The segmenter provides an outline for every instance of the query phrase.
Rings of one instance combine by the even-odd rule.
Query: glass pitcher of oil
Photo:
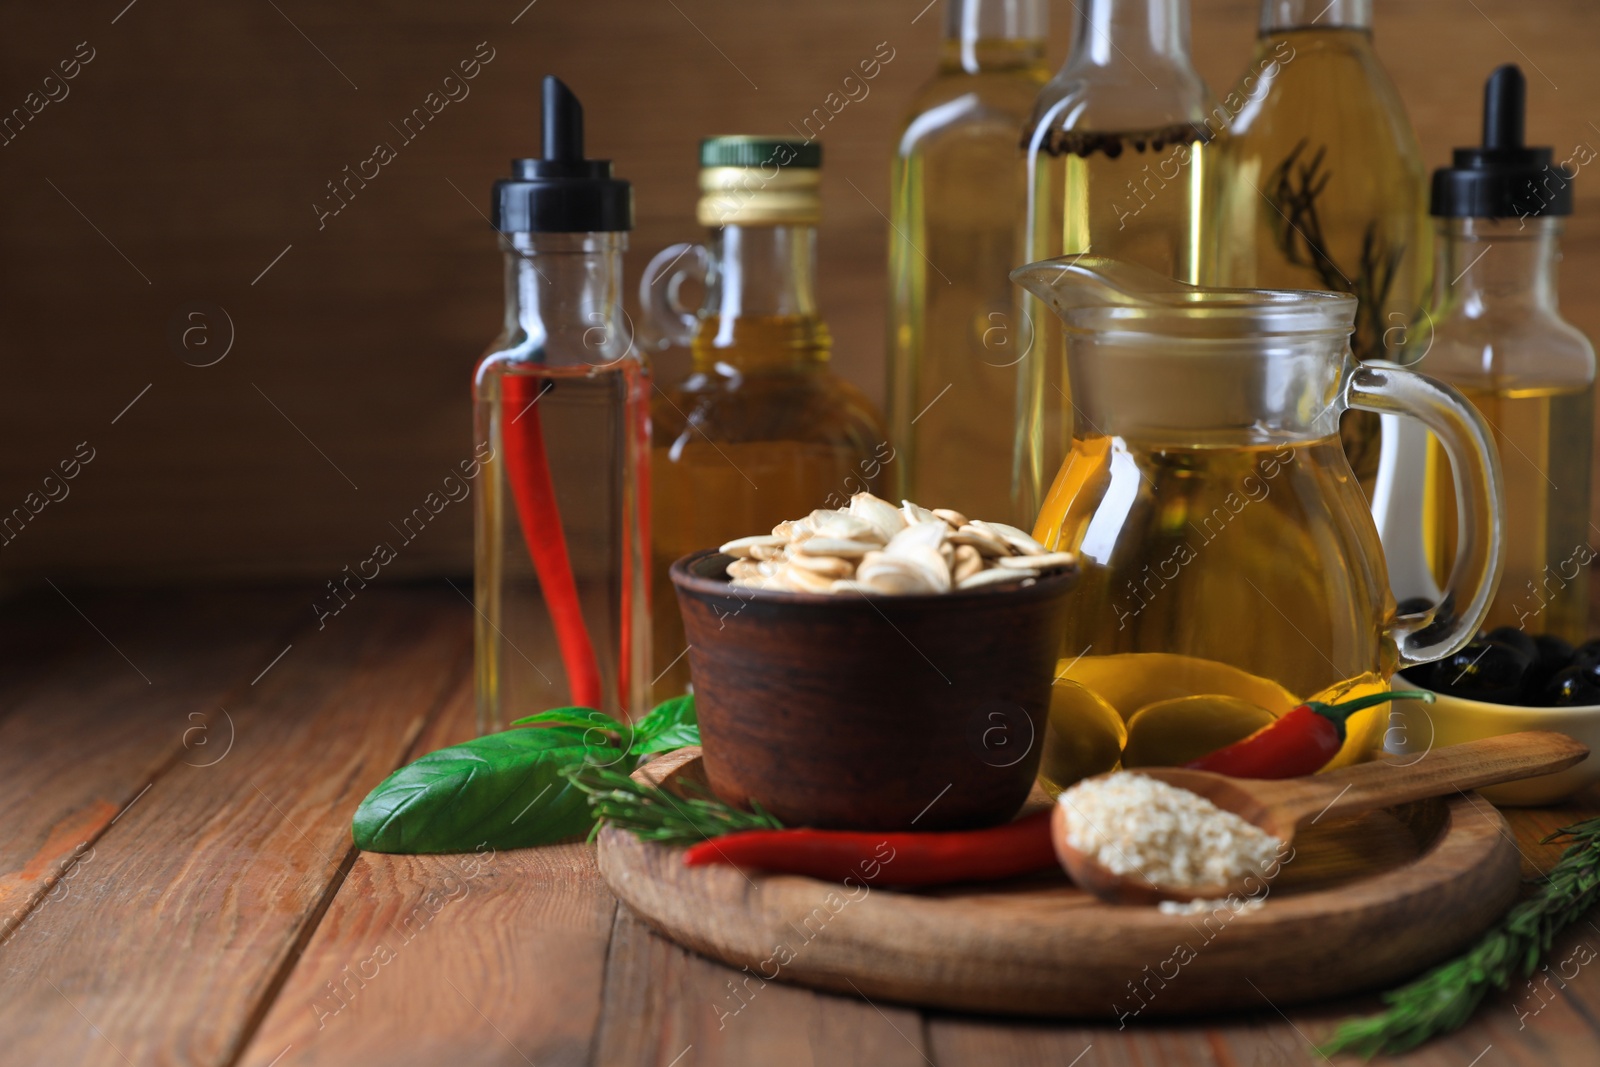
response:
[[[1308,699],[1334,702],[1384,690],[1396,669],[1446,656],[1470,639],[1485,615],[1499,575],[1504,514],[1500,471],[1488,428],[1472,405],[1447,385],[1387,363],[1357,363],[1348,345],[1358,301],[1345,293],[1195,288],[1133,265],[1095,257],[1067,257],[1021,267],[1011,277],[1055,311],[1064,324],[1074,415],[1073,443],[1038,517],[1033,535],[1052,550],[1073,551],[1080,563],[1043,773],[1055,786],[1110,767],[1082,765],[1085,751],[1133,765],[1181,764],[1238,739]],[[1445,598],[1433,611],[1397,615],[1378,534],[1339,439],[1339,417],[1349,408],[1418,417],[1447,449],[1458,480],[1459,535]],[[1360,760],[1381,745],[1387,714],[1381,705],[1351,718],[1346,745],[1331,766]]]

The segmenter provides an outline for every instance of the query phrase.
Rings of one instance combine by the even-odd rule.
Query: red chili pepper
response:
[[[877,833],[799,829],[745,831],[715,838],[689,847],[683,860],[687,866],[725,864],[772,873],[794,874],[873,886],[923,886],[960,882],[996,880],[1059,867],[1050,833],[1048,808],[1001,826],[971,831],[912,833]]]
[[[602,686],[598,663],[579,599],[541,431],[537,402],[551,384],[533,376],[506,375],[501,381],[503,399],[501,411],[502,440],[508,481],[542,594],[548,606],[569,685],[569,699],[576,706],[602,708]]]
[[[1187,764],[1187,768],[1252,779],[1283,779],[1313,774],[1327,764],[1340,750],[1346,737],[1346,720],[1355,712],[1396,699],[1434,700],[1434,693],[1419,691],[1399,691],[1378,693],[1332,705],[1315,701],[1303,704],[1246,737]]]

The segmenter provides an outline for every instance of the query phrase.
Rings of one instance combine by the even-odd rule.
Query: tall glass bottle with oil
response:
[[[506,313],[503,331],[477,365],[474,383],[478,478],[476,521],[476,695],[479,732],[502,730],[517,718],[559,705],[580,705],[627,717],[644,712],[650,637],[645,585],[648,561],[648,373],[629,335],[622,309],[622,257],[632,220],[631,187],[612,176],[611,162],[584,159],[582,109],[566,85],[549,76],[544,83],[544,158],[515,160],[513,176],[495,183],[492,221],[506,256]]]
[[[1015,292],[1006,275],[1023,260],[1017,223],[1027,203],[1023,169],[1018,163],[1017,134],[1049,72],[1045,64],[1046,0],[947,0],[937,72],[917,93],[898,138],[892,176],[888,391],[889,423],[898,458],[891,468],[898,495],[1026,525],[1032,522],[1014,467],[1015,433],[1013,413],[1028,335],[1015,324]]]
[[[1191,62],[1188,0],[1085,0],[1078,4],[1074,40],[1067,62],[1040,92],[1022,134],[1028,185],[1022,262],[1036,262],[1064,255],[1087,254],[1133,263],[1187,283],[1208,282],[1214,265],[1206,235],[1215,101]],[[1018,463],[1031,496],[1026,510],[1036,513],[1047,487],[1065,457],[1073,423],[1065,365],[1065,343],[1058,323],[1032,296],[1024,296],[1019,319],[1031,345],[1018,395]]]
[[[687,346],[693,359],[689,377],[659,390],[652,408],[652,612],[655,629],[654,693],[661,699],[683,692],[689,681],[685,638],[668,570],[675,559],[825,507],[841,506],[855,491],[880,491],[894,457],[878,415],[860,391],[830,370],[831,337],[816,302],[816,231],[821,215],[819,143],[781,138],[724,136],[702,142],[698,220],[711,231],[706,245],[675,245],[658,254],[645,271],[640,287],[647,325],[663,342]],[[678,297],[690,280],[704,286],[704,301],[697,310],[684,307]]]
[[[1432,329],[1413,330],[1419,368],[1458,387],[1478,407],[1491,429],[1505,474],[1507,513],[1505,571],[1485,624],[1553,634],[1576,644],[1586,637],[1589,568],[1600,542],[1590,524],[1595,358],[1592,344],[1560,315],[1555,278],[1563,219],[1572,212],[1575,159],[1556,165],[1551,149],[1524,146],[1525,80],[1516,66],[1496,69],[1486,85],[1482,147],[1456,149],[1452,167],[1435,171],[1432,198],[1437,238],[1438,269],[1429,313]],[[1455,553],[1457,511],[1452,472],[1441,446],[1429,438],[1422,529],[1436,579],[1442,582]]]
[[[1252,65],[1226,102],[1226,135],[1219,141],[1218,224],[1218,284],[1237,287],[1321,289],[1356,295],[1359,309],[1351,347],[1357,359],[1400,359],[1408,323],[1417,315],[1427,291],[1431,260],[1425,208],[1426,178],[1417,141],[1401,100],[1372,47],[1372,0],[1262,0],[1259,40]],[[1378,468],[1379,416],[1351,411],[1340,430],[1357,479],[1369,488]]]

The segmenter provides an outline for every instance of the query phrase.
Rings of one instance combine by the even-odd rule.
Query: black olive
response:
[[[1591,669],[1583,666],[1569,666],[1556,673],[1542,690],[1542,703],[1552,706],[1575,706],[1600,704],[1600,681]]]
[[[1533,640],[1537,648],[1537,656],[1526,681],[1530,690],[1539,690],[1556,673],[1563,668],[1574,664],[1574,651],[1571,645],[1560,637],[1545,634],[1535,636]]]
[[[1396,614],[1401,615],[1419,614],[1434,608],[1434,602],[1426,597],[1411,597],[1399,602],[1396,607]]]
[[[1578,664],[1600,662],[1600,638],[1596,638],[1579,645],[1573,652],[1573,663]]]
[[[1508,645],[1520,651],[1531,663],[1539,658],[1539,648],[1534,638],[1525,631],[1516,627],[1503,626],[1490,631],[1483,640]]]
[[[1493,703],[1516,703],[1521,697],[1523,680],[1533,661],[1511,645],[1488,641],[1475,641],[1467,645],[1450,657],[1434,665],[1431,688],[1440,692]]]

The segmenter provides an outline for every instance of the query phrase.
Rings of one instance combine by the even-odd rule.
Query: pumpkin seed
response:
[[[775,536],[765,535],[759,535],[735,539],[720,546],[719,552],[740,557],[748,558],[754,555],[754,551],[757,547],[782,549],[787,544],[787,539]]]
[[[1047,552],[1046,548],[1028,534],[1018,528],[1003,523],[987,522],[974,520],[973,525],[985,532],[997,537],[1017,551],[1026,555],[1041,555]]]
[[[881,550],[883,546],[865,541],[850,540],[819,536],[792,547],[791,555],[829,556],[856,559],[864,558],[868,553]]]
[[[1077,560],[1071,552],[1051,552],[1021,529],[1002,523],[972,520],[952,509],[927,509],[905,499],[898,508],[872,494],[860,492],[844,508],[815,510],[803,518],[777,523],[771,535],[740,538],[724,544],[720,550],[736,558],[726,568],[731,584],[748,588],[826,594],[910,595],[1029,584],[1042,573],[1076,568]]]
[[[1036,578],[1040,572],[1030,569],[1007,568],[995,567],[978,573],[969,577],[957,584],[957,590],[967,590],[1002,584],[1020,583],[1027,579]]]
[[[1029,569],[1044,570],[1076,567],[1077,561],[1073,553],[1058,552],[1044,554],[1009,557],[995,560],[997,566],[1014,569]]]

